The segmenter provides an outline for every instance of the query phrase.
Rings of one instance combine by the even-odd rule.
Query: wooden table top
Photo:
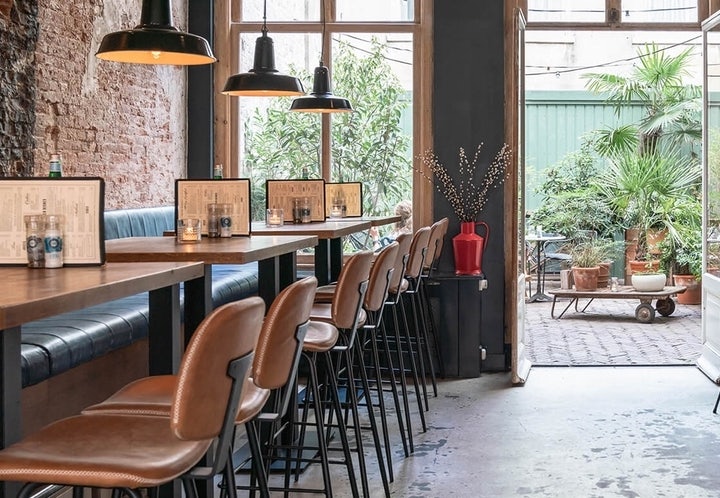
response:
[[[371,226],[381,226],[399,222],[401,220],[401,216],[397,215],[384,215],[382,216],[373,216],[353,217],[349,217],[336,219],[332,219],[332,221],[342,222],[363,221],[369,221],[371,224]]]
[[[55,269],[32,269],[25,267],[0,267],[0,279],[4,284],[4,289],[0,296],[0,330],[21,325],[27,322],[94,305],[135,294],[168,286],[184,281],[201,277],[204,273],[204,266],[199,263],[109,263],[102,266],[66,267]]]
[[[217,238],[212,239],[203,237],[201,241],[196,243],[177,243],[175,237],[135,237],[116,239],[106,241],[106,259],[111,262],[188,261],[196,261],[208,264],[240,264],[267,259],[317,245],[318,237],[314,236],[288,233],[289,236],[264,236],[254,235],[247,237]]]
[[[371,221],[354,218],[347,221],[338,221],[330,220],[323,222],[316,222],[296,224],[286,224],[276,227],[266,227],[265,222],[253,222],[251,230],[254,235],[313,235],[320,239],[332,239],[353,234],[354,233],[368,229],[372,226]]]

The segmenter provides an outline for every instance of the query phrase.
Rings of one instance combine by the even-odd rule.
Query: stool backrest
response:
[[[386,300],[396,261],[399,248],[399,244],[395,241],[382,249],[377,255],[370,271],[369,277],[368,288],[364,300],[364,308],[368,311],[377,311],[381,309]]]
[[[317,285],[317,279],[313,277],[306,277],[285,288],[273,301],[265,317],[255,353],[253,367],[253,381],[259,387],[272,390],[280,388],[293,381],[301,354],[310,314]]]
[[[241,387],[250,372],[252,357],[262,325],[265,308],[264,301],[258,297],[252,297],[224,305],[216,309],[203,320],[194,333],[183,356],[179,370],[170,416],[172,430],[178,438],[189,440],[211,439],[217,437],[229,422],[231,427],[237,412]]]
[[[408,233],[403,233],[397,237],[396,241],[399,245],[392,277],[389,290],[393,294],[397,294],[401,288],[401,284],[405,276],[406,268],[409,258],[409,252],[413,237],[413,235]]]
[[[373,251],[359,251],[350,256],[344,265],[339,276],[333,301],[331,312],[333,323],[336,327],[354,331],[357,325],[358,315],[361,309],[367,287],[367,282],[369,278],[370,267],[372,263]]]
[[[437,262],[440,257],[443,245],[444,237],[447,231],[449,220],[446,216],[431,225],[427,251],[423,265],[425,270],[430,270],[436,267]]]
[[[406,278],[418,279],[422,271],[430,235],[430,227],[422,227],[414,233],[409,253],[410,254],[409,259],[405,273]]]

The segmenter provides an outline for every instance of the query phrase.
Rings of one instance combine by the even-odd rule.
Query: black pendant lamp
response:
[[[209,44],[203,37],[180,31],[173,25],[172,16],[171,0],[143,0],[140,24],[133,29],[115,32],[105,35],[96,54],[98,58],[111,61],[144,64],[187,65],[196,65],[212,63],[217,60],[214,56]]]
[[[290,110],[300,112],[331,113],[351,112],[353,110],[349,100],[341,97],[334,96],[332,92],[329,71],[327,67],[323,64],[326,31],[325,26],[325,5],[323,0],[322,5],[322,42],[321,55],[319,66],[315,68],[314,72],[313,89],[309,96],[300,97],[293,100]]]
[[[266,0],[264,3],[262,35],[256,39],[253,68],[249,72],[236,74],[229,77],[221,93],[233,96],[260,96],[264,97],[304,95],[305,91],[301,82],[297,77],[279,74],[275,67],[274,48],[273,40],[267,36],[266,15]]]

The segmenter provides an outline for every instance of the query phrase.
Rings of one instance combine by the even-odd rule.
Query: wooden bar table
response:
[[[309,235],[316,236],[319,240],[315,252],[315,273],[319,285],[325,285],[338,279],[343,262],[342,237],[350,235],[368,229],[372,226],[371,221],[354,218],[347,218],[342,221],[329,220],[324,222],[316,222],[296,224],[286,224],[275,227],[267,227],[264,222],[253,222],[251,229],[253,235]]]
[[[347,217],[343,218],[333,218],[332,221],[337,221],[341,222],[346,221],[368,221],[371,223],[371,227],[377,227],[399,222],[402,219],[400,215],[379,215],[377,216]],[[371,234],[369,231],[365,236],[365,241],[357,241],[364,247],[370,249],[373,244],[369,244],[371,238]]]
[[[179,283],[203,277],[203,265],[196,263],[154,263],[132,264],[110,263],[103,266],[69,267],[54,269],[30,269],[26,267],[0,267],[0,279],[4,284],[4,291],[0,295],[0,359],[2,363],[0,386],[0,443],[3,448],[20,439],[23,435],[20,404],[22,386],[21,373],[21,325],[32,321],[144,292],[150,292],[149,361],[151,373],[172,373],[178,370],[182,353],[179,313]],[[17,484],[0,483],[0,496],[15,496]]]
[[[258,261],[258,272],[259,294],[269,306],[276,295],[296,279],[296,250],[315,246],[319,240],[316,236],[288,234],[291,236],[258,236],[223,238],[204,238],[196,243],[177,243],[175,237],[135,237],[116,239],[106,241],[106,257],[108,261],[119,262],[143,262],[154,261],[171,262],[190,261],[205,263],[205,272],[202,278],[185,283],[185,320],[187,341],[200,322],[212,309],[211,288],[213,264],[241,264]]]

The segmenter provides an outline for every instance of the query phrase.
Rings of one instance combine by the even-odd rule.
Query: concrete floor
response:
[[[525,386],[511,387],[508,373],[483,374],[480,378],[441,380],[438,398],[430,398],[427,433],[420,433],[415,415],[415,453],[405,459],[397,430],[391,429],[395,479],[391,486],[392,496],[401,497],[683,497],[716,497],[720,495],[720,415],[713,415],[712,408],[719,388],[693,366],[669,367],[534,367]],[[371,497],[383,497],[376,460],[369,457]],[[350,496],[343,467],[334,467],[335,496]],[[307,485],[319,479],[319,472],[312,467],[301,476],[300,485]]]

